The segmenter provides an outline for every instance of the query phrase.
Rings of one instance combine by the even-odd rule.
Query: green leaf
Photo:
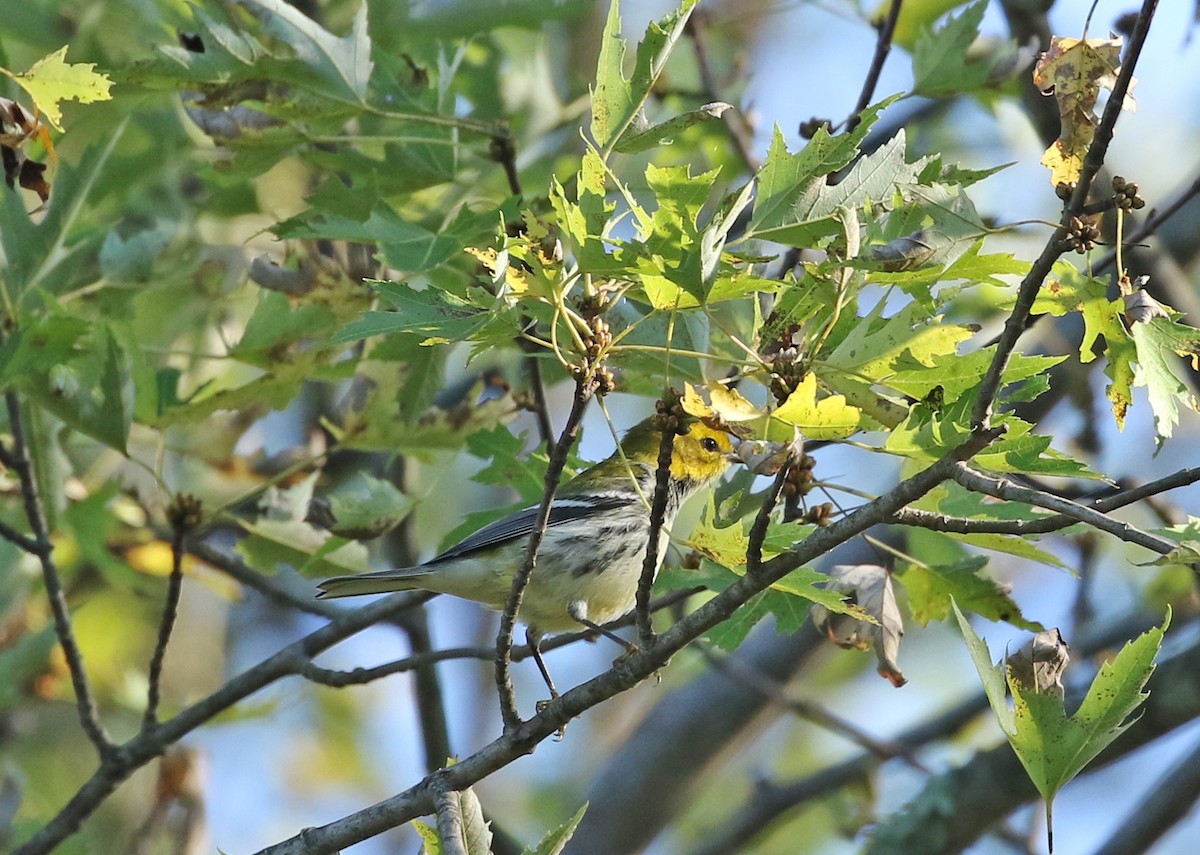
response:
[[[828,173],[800,179],[803,183],[787,187],[781,185],[783,176],[801,174],[812,167],[811,163],[801,164],[787,159],[802,159],[808,147],[797,155],[788,155],[779,136],[771,150],[782,163],[771,164],[771,152],[761,174],[771,171],[770,181],[765,177],[760,181],[759,200],[754,216],[742,239],[765,239],[796,246],[809,246],[821,238],[833,236],[840,232],[838,212],[842,207],[855,209],[870,201],[888,202],[899,189],[916,181],[923,168],[923,161],[905,162],[905,135],[901,132],[878,150],[858,161],[840,182],[831,186],[824,178]]]
[[[133,416],[133,405],[127,355],[108,324],[91,324],[65,314],[51,313],[40,318],[30,326],[19,329],[0,346],[0,387],[18,389],[68,425],[124,453]]]
[[[342,92],[345,96],[361,102],[365,101],[372,68],[370,39],[367,30],[367,2],[360,3],[349,33],[346,37],[336,37],[306,16],[295,7],[281,0],[236,0],[248,8],[263,23],[263,29],[291,47],[299,59]]]
[[[1102,666],[1074,716],[1067,717],[1062,697],[1053,692],[1036,692],[1017,683],[1008,667],[993,664],[986,645],[974,632],[956,604],[955,613],[991,705],[1001,727],[1030,778],[1047,803],[1048,821],[1054,796],[1106,747],[1131,725],[1129,717],[1148,697],[1143,689],[1154,669],[1154,662],[1170,619],[1169,610],[1162,626],[1148,631],[1126,645],[1113,660]],[[1010,711],[1006,701],[1006,689],[1012,693],[1014,705]]]
[[[419,291],[400,283],[376,281],[373,285],[381,297],[393,307],[394,311],[387,312],[369,311],[362,318],[343,327],[331,340],[335,343],[357,341],[371,336],[403,333],[420,335],[429,343],[465,340],[488,320],[490,314],[446,292],[432,287]]]
[[[1149,402],[1154,413],[1157,431],[1160,438],[1169,438],[1178,422],[1178,403],[1196,412],[1200,406],[1188,383],[1181,378],[1180,366],[1172,354],[1190,358],[1194,371],[1200,360],[1200,331],[1167,318],[1156,317],[1144,322],[1133,323],[1131,332],[1136,350],[1138,368],[1135,377],[1135,385],[1147,387]]]
[[[732,105],[722,102],[712,102],[698,109],[689,111],[636,133],[626,134],[619,139],[614,150],[623,154],[634,154],[659,146],[671,145],[679,134],[696,124],[720,118],[726,110],[732,109]]]
[[[994,663],[987,645],[975,632],[957,605],[952,602],[952,607],[974,665],[981,679],[987,697],[1001,729],[1011,742],[1016,732],[1013,713],[1009,708],[1007,701],[1007,681],[1004,669],[999,665]]]
[[[372,476],[364,472],[358,472],[345,484],[326,498],[334,524],[327,527],[334,535],[352,539],[367,539],[379,536],[399,524],[411,511],[415,504],[414,500],[404,494],[390,482]]]
[[[621,35],[621,21],[619,9],[619,0],[613,0],[609,7],[605,28],[602,36],[596,75],[596,84],[592,92],[592,111],[591,134],[601,148],[609,148],[620,134],[622,122],[628,122],[634,114],[632,89],[623,72],[623,64],[626,48],[626,44]]]
[[[968,610],[993,621],[1004,621],[1020,628],[1035,631],[1043,629],[1042,624],[1025,619],[1018,604],[1013,601],[1005,588],[982,572],[988,562],[985,556],[973,556],[948,564],[921,565],[906,564],[898,576],[909,594],[910,608],[914,619],[923,625],[947,618],[955,601]]]
[[[0,67],[0,72],[10,77],[29,93],[37,108],[57,131],[62,131],[60,101],[74,101],[88,103],[111,99],[110,91],[112,82],[106,75],[94,72],[95,63],[69,64],[65,60],[68,48],[65,46],[39,60],[25,72],[16,75]]]
[[[463,247],[476,242],[494,229],[501,215],[495,208],[478,214],[464,208],[450,224],[436,232],[404,219],[385,203],[379,202],[366,219],[361,221],[341,214],[313,209],[276,225],[272,230],[280,239],[334,239],[378,244],[387,264],[397,269],[414,273],[430,271],[462,253]]]
[[[523,457],[525,438],[514,435],[505,425],[496,425],[493,429],[480,431],[472,434],[467,438],[466,445],[471,454],[490,463],[472,477],[474,481],[485,484],[508,485],[514,488],[524,501],[529,502],[540,499],[545,489],[546,460],[535,455],[531,460]]]
[[[626,46],[620,35],[619,4],[614,0],[610,8],[602,40],[592,101],[592,135],[599,147],[606,152],[612,151],[635,122],[664,68],[668,57],[682,33],[693,8],[699,0],[683,0],[681,7],[657,22],[651,22],[644,38],[637,48],[635,68],[632,78],[626,79],[622,68]]]
[[[950,15],[942,27],[933,31],[925,31],[917,38],[913,55],[913,94],[929,97],[940,97],[978,89],[986,83],[991,71],[991,62],[969,61],[968,50],[979,36],[979,26],[987,5],[987,0],[980,0],[966,8],[957,17]]]
[[[1149,696],[1143,689],[1154,669],[1154,661],[1171,618],[1169,609],[1163,625],[1148,631],[1125,645],[1115,658],[1101,667],[1078,710],[1069,718],[1065,713],[1062,699],[1051,693],[1038,693],[1022,687],[1009,676],[1008,683],[1013,695],[1015,732],[1009,740],[1031,779],[1048,803],[1056,793],[1133,723],[1128,718]]]
[[[366,547],[360,543],[330,534],[300,520],[261,519],[254,522],[242,523],[248,534],[239,540],[236,549],[254,569],[273,576],[281,565],[290,566],[299,574],[314,578],[365,572],[370,569]]]
[[[747,237],[761,230],[772,228],[789,221],[799,197],[812,191],[816,181],[824,182],[826,177],[851,163],[882,109],[895,99],[889,99],[862,112],[860,122],[851,132],[832,137],[825,127],[820,128],[804,148],[795,154],[789,153],[782,132],[776,126],[766,160],[756,176],[757,198]]]
[[[94,274],[83,263],[101,242],[104,231],[82,228],[80,223],[86,221],[85,211],[94,206],[102,193],[96,188],[109,191],[115,189],[113,182],[105,179],[110,175],[112,156],[124,134],[128,120],[122,120],[103,143],[88,147],[76,164],[61,163],[46,216],[35,225],[18,193],[5,193],[0,211],[0,246],[3,250],[0,266],[9,300],[16,305],[31,302],[37,292],[59,294],[94,280]]]
[[[728,571],[728,575],[718,572],[705,578],[692,575],[685,585],[704,585],[720,591],[746,572],[745,560],[749,539],[744,527],[747,523],[718,528],[713,525],[715,510],[710,502],[705,518],[694,530],[686,543],[719,568]],[[832,611],[862,619],[865,614],[854,605],[848,603],[841,594],[823,587],[828,581],[828,576],[810,568],[801,567],[771,585],[770,591],[806,601],[802,607],[806,609],[809,602],[820,603]],[[777,545],[771,538],[764,542],[763,555],[765,560],[778,553],[769,548]],[[764,609],[774,611],[766,607],[772,604],[769,600],[762,604]],[[788,615],[786,609],[781,614]]]
[[[421,839],[423,855],[441,855],[442,849],[440,836],[436,828],[419,820],[413,820],[411,824]]]
[[[334,328],[337,321],[327,305],[315,302],[294,304],[281,292],[264,289],[259,291],[257,307],[247,322],[243,336],[231,350],[230,355],[248,363],[269,367],[276,363],[283,347],[300,341],[325,339]]]
[[[927,370],[940,366],[946,357],[957,357],[957,345],[973,335],[973,330],[961,325],[945,323],[940,316],[930,318],[920,305],[911,303],[889,318],[882,318],[885,301],[880,301],[876,308],[857,323],[831,353],[823,357],[823,361],[836,370],[828,372],[821,378],[832,388],[839,391],[862,384],[865,377],[885,384],[894,373],[907,370],[924,371],[931,377],[937,373]]]
[[[1110,301],[1107,297],[1107,281],[1085,275],[1066,262],[1059,261],[1054,267],[1052,275],[1041,290],[1031,310],[1035,314],[1049,314],[1057,317],[1076,311],[1081,313],[1084,323],[1084,333],[1080,343],[1079,354],[1081,362],[1088,363],[1096,358],[1096,343],[1102,335],[1107,345],[1109,358],[1113,360],[1113,348],[1129,340],[1121,319],[1122,310],[1120,301]]]
[[[559,855],[573,836],[574,832],[583,818],[589,805],[586,801],[574,816],[561,825],[545,834],[536,846],[525,849],[522,855]]]

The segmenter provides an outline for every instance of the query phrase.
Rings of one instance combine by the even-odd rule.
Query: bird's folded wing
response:
[[[429,561],[426,566],[453,559],[465,557],[482,550],[519,538],[528,538],[538,518],[539,506],[535,505],[525,508],[487,525],[470,535],[462,541]],[[578,520],[592,513],[618,508],[628,503],[629,497],[616,494],[598,494],[556,498],[550,512],[548,528]]]

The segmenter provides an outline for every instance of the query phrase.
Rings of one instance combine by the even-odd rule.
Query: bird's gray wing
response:
[[[468,556],[483,550],[521,538],[528,538],[537,521],[539,506],[534,505],[515,512],[483,527],[429,561],[424,566]],[[584,497],[575,496],[556,498],[550,512],[548,528],[574,521],[594,512],[618,508],[628,504],[628,498],[620,495],[597,494]]]

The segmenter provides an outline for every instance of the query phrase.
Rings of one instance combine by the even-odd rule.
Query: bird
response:
[[[602,626],[633,610],[649,538],[651,498],[654,494],[662,429],[653,415],[630,428],[613,455],[576,475],[556,491],[543,541],[519,611],[532,654],[552,697],[559,696],[541,655],[540,644],[545,634],[555,634],[583,627],[606,635],[628,649],[637,649]],[[331,578],[319,583],[319,598],[334,598],[408,590],[425,590],[471,600],[498,611],[505,609],[516,572],[522,564],[529,538],[538,518],[540,505],[531,505],[488,524],[430,560],[416,566]],[[655,572],[662,566],[670,528],[684,501],[719,478],[737,459],[732,431],[714,420],[686,420],[691,423],[673,440],[666,501]]]

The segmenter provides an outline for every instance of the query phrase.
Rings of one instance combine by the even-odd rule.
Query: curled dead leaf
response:
[[[1156,317],[1170,318],[1169,312],[1145,290],[1144,286],[1149,281],[1149,276],[1138,276],[1131,284],[1132,290],[1124,294],[1123,300],[1125,309],[1124,316],[1127,323],[1131,326],[1138,323],[1145,323]]]
[[[832,568],[827,588],[844,594],[875,620],[870,622],[843,615],[835,615],[819,604],[815,604],[809,609],[814,623],[834,643],[842,647],[863,650],[874,646],[878,662],[878,672],[898,688],[907,682],[897,663],[900,641],[903,635],[903,619],[896,600],[891,574],[884,566],[870,564],[838,565]]]
[[[1069,648],[1058,629],[1056,628],[1037,633],[1019,650],[1008,657],[1008,668],[1013,680],[1025,689],[1044,694],[1053,694],[1061,698],[1064,693],[1062,675],[1069,662]]]

